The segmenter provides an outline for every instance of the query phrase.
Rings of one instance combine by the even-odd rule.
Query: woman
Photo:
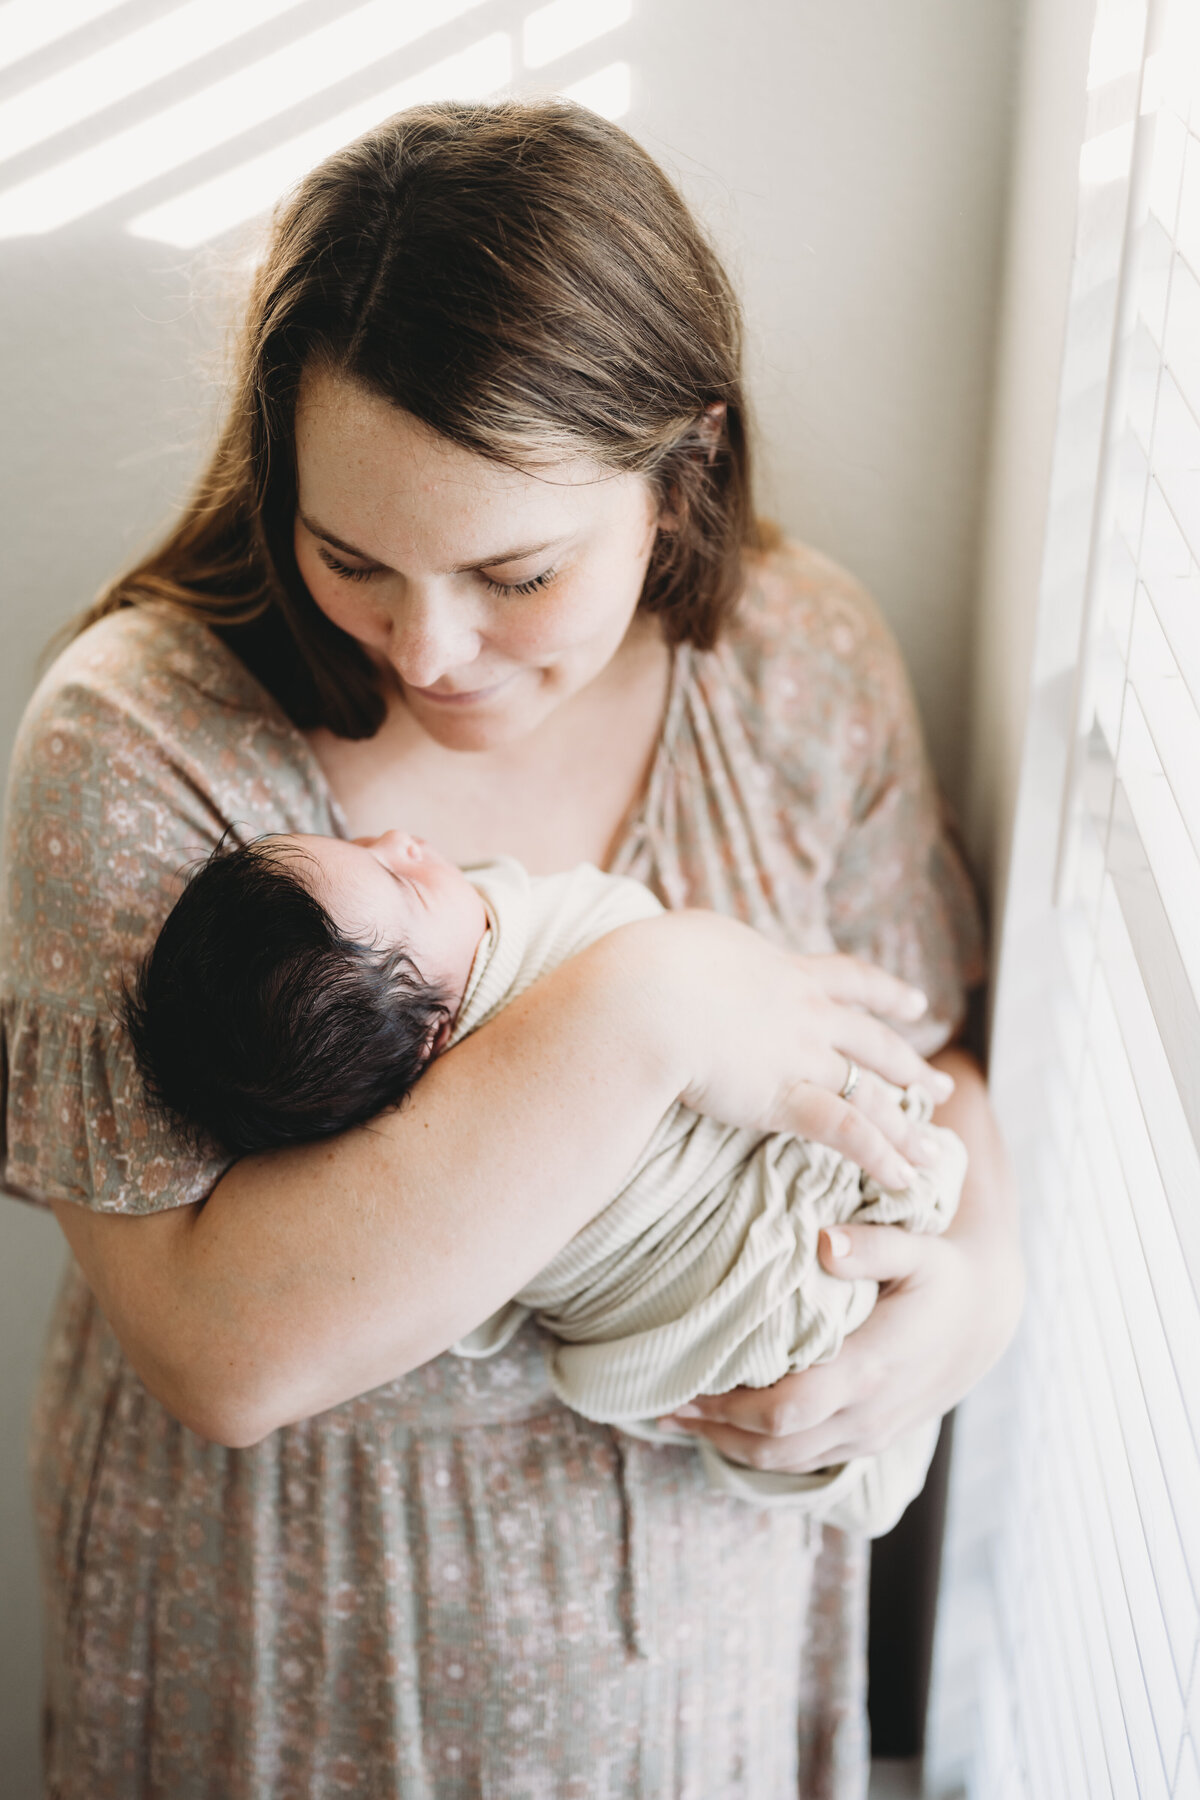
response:
[[[743,1462],[799,1470],[846,1458],[953,1404],[1007,1340],[1017,1301],[1011,1210],[977,1072],[958,1053],[923,1062],[956,1024],[977,953],[967,884],[945,841],[896,651],[862,592],[812,553],[769,545],[753,525],[736,307],[720,269],[666,178],[622,132],[574,107],[421,108],[393,120],[313,172],[282,211],[249,311],[240,384],[222,442],[187,514],[159,551],[109,592],[31,702],[13,764],[5,894],[6,1184],[53,1207],[74,1252],[39,1396],[35,1459],[48,1608],[47,1784],[61,1798],[336,1795],[860,1795],[866,1545],[707,1493],[691,1452],[652,1449],[586,1423],[553,1402],[532,1331],[485,1365],[442,1354],[518,1289],[602,1204],[670,1101],[828,1141],[892,1184],[923,1151],[875,1078],[933,1083],[975,1164],[956,1226],[944,1241],[861,1227],[822,1252],[832,1270],[896,1283],[835,1362],[769,1389],[704,1403],[693,1425]],[[168,909],[180,867],[228,828],[376,835],[399,821],[466,861],[507,850],[541,873],[589,859],[645,879],[678,914],[626,928],[564,966],[432,1069],[405,1110],[331,1142],[235,1163],[189,1153],[145,1107],[109,1000]],[[909,1043],[878,1018],[919,1016]]]

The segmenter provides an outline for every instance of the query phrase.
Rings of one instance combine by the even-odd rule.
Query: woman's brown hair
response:
[[[232,408],[215,453],[178,525],[154,552],[100,596],[83,625],[125,605],[167,600],[218,631],[301,728],[323,725],[345,738],[370,736],[385,713],[377,671],[360,646],[325,617],[308,594],[294,559],[294,415],[302,371],[319,364],[362,384],[467,450],[519,467],[576,454],[651,479],[673,524],[658,533],[639,604],[662,617],[668,639],[710,648],[738,594],[743,549],[758,540],[752,511],[738,304],[726,276],[680,196],[649,156],[620,128],[567,101],[418,106],[387,121],[310,172],[280,208],[265,261],[257,274],[244,330]]]

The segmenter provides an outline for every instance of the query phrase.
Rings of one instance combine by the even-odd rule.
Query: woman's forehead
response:
[[[393,403],[347,379],[320,368],[304,375],[295,416],[299,505],[308,519],[343,537],[352,538],[351,523],[361,532],[419,528],[423,537],[449,531],[459,540],[464,531],[480,531],[485,539],[470,548],[484,558],[505,546],[491,540],[496,524],[524,522],[558,530],[607,507],[622,479],[587,457],[561,459],[520,470],[449,441]]]

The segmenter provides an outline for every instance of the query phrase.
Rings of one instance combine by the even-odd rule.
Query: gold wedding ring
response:
[[[850,1100],[859,1082],[861,1071],[858,1064],[852,1059],[847,1057],[847,1072],[845,1080],[839,1092],[839,1097],[846,1101]]]

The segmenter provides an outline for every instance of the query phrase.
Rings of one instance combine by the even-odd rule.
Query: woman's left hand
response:
[[[870,1317],[846,1339],[835,1360],[789,1376],[767,1389],[738,1389],[721,1396],[700,1397],[671,1420],[708,1439],[730,1459],[758,1469],[802,1473],[880,1451],[910,1427],[950,1410],[998,1358],[1016,1329],[1023,1289],[1014,1192],[1006,1160],[979,1068],[965,1053],[952,1049],[933,1060],[956,1078],[955,1096],[937,1113],[937,1122],[957,1131],[968,1147],[970,1167],[958,1213],[943,1237],[918,1235],[896,1226],[852,1225],[821,1233],[820,1260],[829,1272],[846,1279],[869,1278],[881,1283],[880,1297]]]

